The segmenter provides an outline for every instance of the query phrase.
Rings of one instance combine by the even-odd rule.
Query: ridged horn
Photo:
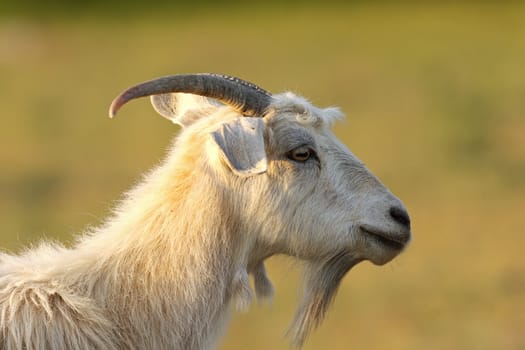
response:
[[[221,102],[230,106],[245,116],[263,116],[271,101],[271,94],[256,85],[238,78],[229,76],[209,73],[203,73],[199,74],[184,74],[162,77],[136,85],[126,90],[114,99],[110,107],[109,112],[110,117],[113,118],[121,107],[130,100],[151,95],[170,93],[188,93],[216,99]]]

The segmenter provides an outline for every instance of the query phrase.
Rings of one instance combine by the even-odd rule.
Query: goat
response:
[[[378,265],[387,263],[403,250],[411,238],[409,217],[403,205],[330,131],[331,125],[343,115],[337,108],[319,109],[303,98],[290,93],[273,95],[255,85],[234,77],[212,74],[190,74],[165,77],[140,84],[127,90],[114,100],[110,108],[111,117],[129,100],[150,95],[155,111],[183,128],[162,164],[145,176],[142,182],[127,194],[113,214],[104,224],[81,235],[70,249],[50,242],[17,255],[0,254],[0,349],[206,349],[214,347],[227,321],[231,303],[246,309],[254,294],[248,278],[252,273],[256,298],[271,298],[274,290],[265,272],[264,261],[273,255],[284,254],[306,262],[304,298],[297,311],[290,330],[295,345],[301,347],[307,336],[322,320],[344,275],[357,263],[366,260]]]

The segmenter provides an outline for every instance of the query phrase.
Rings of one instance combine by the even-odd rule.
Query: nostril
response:
[[[408,214],[405,210],[398,207],[391,207],[389,211],[390,214],[393,219],[400,224],[409,228],[410,228],[410,219]]]

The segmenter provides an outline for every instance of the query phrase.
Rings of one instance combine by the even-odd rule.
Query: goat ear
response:
[[[266,172],[267,168],[267,159],[264,144],[263,129],[264,131],[264,123],[261,118],[247,117],[242,117],[224,124],[216,131],[212,133],[212,137],[220,149],[224,159],[232,171],[239,176],[246,177]]]
[[[211,111],[221,105],[220,102],[204,97],[196,95],[183,93],[170,93],[166,94],[152,95],[150,98],[154,109],[161,115],[174,123],[184,127],[189,126],[202,117],[209,115]]]

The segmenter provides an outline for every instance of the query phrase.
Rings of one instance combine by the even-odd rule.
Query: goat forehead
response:
[[[290,122],[295,122],[307,126],[320,127],[324,125],[328,120],[327,116],[324,115],[323,110],[313,105],[306,99],[289,92],[283,94],[275,95],[271,107],[270,119],[274,118],[277,119],[285,119]]]

